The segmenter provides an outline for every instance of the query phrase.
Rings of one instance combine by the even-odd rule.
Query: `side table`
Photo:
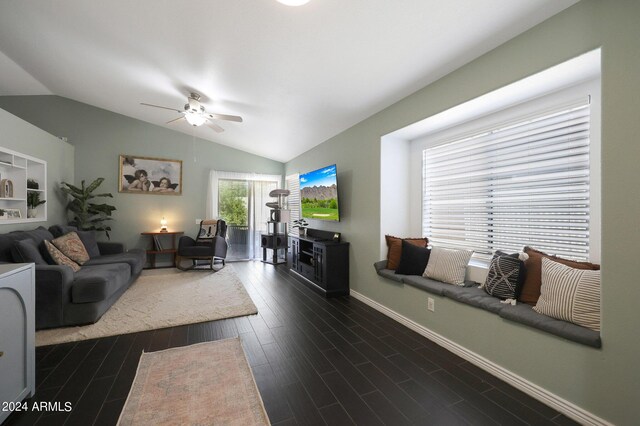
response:
[[[177,250],[176,241],[176,236],[181,235],[185,232],[183,231],[151,231],[147,232],[142,232],[141,235],[146,236],[150,236],[150,248],[146,250],[146,252],[150,265],[150,269],[156,269],[156,255],[171,254],[173,259],[173,267],[176,267],[176,254]],[[165,240],[170,240],[170,245],[164,246],[169,242]],[[170,236],[170,238],[163,239],[164,236]]]

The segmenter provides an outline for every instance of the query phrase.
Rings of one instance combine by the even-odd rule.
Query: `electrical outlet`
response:
[[[433,298],[429,297],[427,301],[427,309],[432,312],[436,311],[435,310],[435,302]]]

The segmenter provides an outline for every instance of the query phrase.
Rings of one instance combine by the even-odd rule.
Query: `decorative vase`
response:
[[[36,218],[37,214],[37,209],[33,208],[29,208],[27,211],[27,218]]]
[[[304,237],[308,236],[307,235],[307,228],[300,228],[300,234]]]

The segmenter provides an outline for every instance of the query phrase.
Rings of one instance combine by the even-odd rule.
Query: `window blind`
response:
[[[287,198],[288,208],[290,212],[291,221],[289,226],[289,233],[294,235],[298,235],[298,228],[292,229],[291,224],[294,220],[300,219],[300,199],[299,178],[299,174],[293,174],[286,177],[286,189],[290,189],[290,194]]]
[[[589,143],[590,109],[587,99],[583,103],[490,129],[474,135],[425,149],[423,153],[423,233],[434,246],[472,249],[477,257],[489,259],[496,249],[511,252],[520,251],[525,244],[549,253],[571,258],[587,260],[589,256]]]

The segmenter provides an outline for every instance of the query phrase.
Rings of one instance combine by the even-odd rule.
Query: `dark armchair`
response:
[[[182,236],[179,240],[176,258],[176,266],[182,270],[188,270],[197,269],[199,260],[208,260],[212,271],[216,260],[221,260],[224,268],[228,245],[226,239],[227,226],[225,220],[208,219],[200,222],[200,226],[198,236],[194,239],[187,236]],[[191,259],[192,265],[186,268],[182,267],[181,264],[183,259]]]

